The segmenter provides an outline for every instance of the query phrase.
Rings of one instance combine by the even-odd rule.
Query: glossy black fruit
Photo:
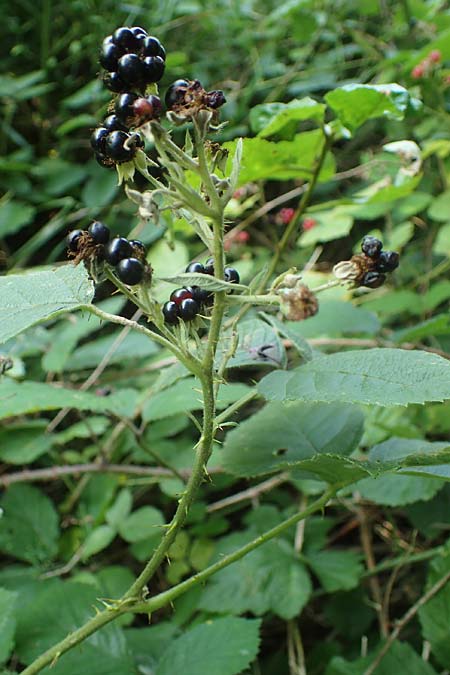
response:
[[[148,84],[158,82],[162,77],[164,73],[165,67],[165,63],[163,59],[159,56],[150,56],[144,58],[142,62],[143,80]]]
[[[67,246],[69,250],[75,253],[78,251],[78,246],[80,238],[83,233],[82,229],[71,230],[67,236],[66,239]]]
[[[106,87],[114,93],[118,93],[122,92],[126,90],[127,86],[117,72],[109,72],[104,75],[103,80]]]
[[[122,123],[126,125],[129,120],[134,118],[134,112],[133,105],[138,98],[138,96],[134,93],[128,92],[120,95],[117,99],[115,105],[115,112],[117,117]]]
[[[193,299],[193,295],[190,289],[186,288],[181,288],[173,291],[170,296],[170,301],[174,302],[180,306],[181,302],[187,299]]]
[[[126,132],[120,131],[111,131],[108,136],[105,143],[105,152],[107,156],[116,161],[129,161],[136,155],[136,147],[132,144],[130,148],[124,145],[129,138],[129,136]]]
[[[179,309],[177,303],[170,301],[164,304],[162,308],[162,312],[166,323],[174,325],[174,324],[178,323],[179,317]]]
[[[223,105],[226,101],[223,91],[219,90],[215,90],[207,93],[207,103],[210,108],[216,109]]]
[[[184,321],[191,321],[196,317],[200,310],[200,306],[196,301],[191,298],[186,299],[182,300],[179,306],[179,312],[180,318]]]
[[[399,265],[399,253],[392,251],[382,251],[378,259],[377,264],[377,270],[380,272],[391,272],[395,270]]]
[[[192,297],[199,305],[208,304],[210,303],[214,296],[214,292],[203,289],[198,286],[192,286],[187,288],[191,293]]]
[[[124,283],[128,285],[134,285],[138,284],[142,281],[144,274],[144,266],[142,262],[136,258],[130,257],[132,258],[126,258],[121,260],[116,267],[116,272],[119,279]]]
[[[213,258],[209,258],[205,263],[204,268],[204,273],[209,275],[214,276],[214,262]]]
[[[192,274],[196,273],[200,273],[204,274],[205,272],[205,268],[203,264],[199,262],[196,261],[191,263],[186,267],[186,273],[192,273]]]
[[[147,36],[141,43],[141,54],[145,57],[159,56],[165,60],[165,50],[162,45],[160,41],[155,37],[151,36]]]
[[[239,274],[235,268],[230,267],[226,267],[224,270],[224,277],[225,281],[232,283],[236,283],[238,284],[240,280],[240,278]]]
[[[98,127],[92,132],[90,140],[90,144],[94,151],[99,152],[103,154],[105,153],[105,145],[109,132],[108,128],[102,127]]]
[[[113,161],[108,157],[102,153],[95,153],[95,158],[98,164],[104,168],[109,168],[111,169],[115,167],[115,165]]]
[[[189,81],[182,79],[178,79],[171,84],[167,90],[165,96],[165,101],[166,107],[170,110],[174,105],[182,102],[183,100],[186,89],[189,85]]]
[[[89,226],[88,231],[89,233],[94,240],[96,244],[105,244],[109,241],[110,235],[110,231],[108,227],[103,223],[99,221],[95,221]]]
[[[145,76],[145,69],[137,54],[132,53],[128,53],[119,58],[117,71],[121,79],[127,84],[131,86],[138,84]]]
[[[372,236],[364,236],[361,246],[362,252],[366,255],[371,258],[377,258],[382,250],[382,242],[378,239]]]
[[[131,32],[137,37],[141,36],[141,38],[146,37],[147,35],[147,31],[140,27],[136,26],[130,28]]]
[[[374,289],[379,287],[383,285],[386,279],[386,275],[375,271],[370,271],[365,274],[363,279],[359,285],[367,287]]]
[[[103,120],[103,127],[110,131],[120,130],[123,131],[127,131],[128,129],[119,119],[116,114],[112,114],[108,116]]]
[[[146,255],[146,248],[143,242],[139,240],[130,240],[130,244],[133,250],[134,256],[140,259],[144,259]]]
[[[113,33],[112,37],[112,41],[117,45],[127,51],[132,51],[138,48],[139,44],[139,40],[130,28],[124,27],[120,27]]]
[[[123,50],[117,45],[112,42],[108,42],[103,44],[100,52],[99,61],[102,67],[111,72],[117,70],[118,59],[122,56]]]
[[[115,266],[122,260],[124,259],[133,257],[133,249],[129,241],[123,237],[114,237],[105,248],[105,259],[110,265]]]

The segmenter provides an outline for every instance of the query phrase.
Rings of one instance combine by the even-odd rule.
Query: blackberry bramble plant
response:
[[[156,275],[158,249],[135,238],[115,235],[108,224],[97,220],[66,235],[69,262],[60,267],[7,277],[9,297],[21,310],[1,336],[5,340],[44,320],[54,319],[66,310],[89,313],[98,328],[110,323],[140,335],[163,355],[164,373],[148,387],[134,386],[126,401],[117,394],[89,398],[90,394],[59,388],[50,409],[61,407],[107,411],[121,420],[121,430],[132,430],[134,441],[113,464],[111,451],[97,455],[90,471],[171,477],[178,487],[166,490],[165,514],[149,504],[132,512],[131,482],[99,508],[97,526],[63,574],[105,550],[119,534],[143,567],[124,590],[96,595],[96,612],[89,616],[92,601],[87,602],[76,627],[70,618],[67,635],[22,642],[19,655],[24,675],[31,675],[53,666],[60,672],[79,672],[84,647],[96,651],[91,635],[116,622],[119,632],[136,618],[136,627],[124,631],[143,653],[139,615],[147,616],[153,626],[171,626],[155,671],[160,675],[184,671],[194,674],[197,663],[222,675],[238,675],[257,657],[262,616],[284,620],[289,650],[302,644],[298,618],[313,596],[313,581],[325,590],[356,589],[364,573],[358,557],[323,548],[323,540],[303,549],[305,523],[317,523],[326,506],[333,512],[338,500],[397,473],[419,475],[438,470],[449,460],[447,444],[374,446],[370,451],[362,438],[366,409],[442,401],[450,396],[449,362],[432,351],[402,349],[383,339],[372,348],[337,342],[324,354],[302,334],[302,324],[319,320],[323,314],[321,294],[337,293],[345,311],[373,291],[379,294],[399,265],[399,253],[385,249],[379,236],[365,235],[357,252],[317,275],[313,257],[303,266],[291,264],[307,244],[327,241],[329,224],[345,210],[348,235],[360,204],[370,205],[385,190],[403,195],[414,189],[419,165],[415,157],[414,172],[399,154],[396,174],[356,192],[339,213],[318,198],[318,183],[327,184],[335,174],[333,144],[346,142],[368,118],[403,118],[412,104],[407,91],[397,85],[347,85],[326,94],[324,103],[307,98],[256,107],[252,112],[255,136],[219,144],[214,138],[224,124],[219,111],[227,99],[221,90],[208,90],[198,79],[177,79],[161,97],[157,85],[164,75],[166,51],[160,41],[140,27],[120,27],[102,43],[100,58],[105,86],[113,93],[105,118],[91,134],[91,147],[100,166],[116,172],[143,225],[167,226],[167,243],[173,246],[178,234],[172,223],[181,219],[197,237],[203,254],[171,275]],[[252,275],[244,264],[227,262],[225,242],[232,224],[232,208],[243,185],[270,180],[300,180],[299,201],[276,226],[271,253]],[[235,532],[219,538],[208,552],[193,546],[188,563],[180,549],[203,518],[211,518],[211,533],[221,535],[223,523],[212,515],[220,509],[263,494],[283,482],[289,486],[279,503],[257,509]],[[197,435],[186,467],[173,456],[162,456],[144,439],[147,423],[166,417],[156,410],[170,404],[188,414]],[[215,503],[206,504],[215,477],[226,488],[236,479],[270,476],[243,495],[242,489]],[[125,312],[115,314],[94,301],[94,290],[106,284],[127,303]],[[121,653],[123,673],[140,667],[131,650]],[[47,605],[45,598],[36,604],[34,620],[39,634]],[[147,453],[153,463],[146,471],[134,465],[135,456]],[[7,383],[6,398],[20,395],[26,383]],[[173,130],[182,125],[186,131],[184,147],[175,143]],[[168,623],[173,611],[183,616],[177,626]],[[64,613],[70,592],[54,610]],[[307,213],[315,227],[300,227]],[[48,560],[43,577],[55,575]],[[179,611],[176,600],[190,598]],[[146,492],[136,484],[137,500]],[[14,556],[13,543],[2,547]],[[314,129],[301,131],[304,120]],[[178,626],[189,624],[180,637]],[[185,564],[170,567],[171,559]]]

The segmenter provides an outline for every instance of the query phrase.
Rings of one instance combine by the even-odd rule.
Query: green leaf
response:
[[[16,627],[15,606],[17,595],[18,594],[0,587],[0,663],[4,663],[9,657],[14,645],[14,636]]]
[[[352,213],[355,209],[355,206],[340,205],[326,211],[314,212],[314,219],[318,222],[315,227],[302,233],[298,241],[300,247],[305,247],[313,245],[319,242],[327,242],[347,236],[351,230],[353,225],[353,217]]]
[[[94,286],[82,265],[76,266],[70,264],[61,266],[51,270],[28,271],[22,274],[10,275],[0,277],[0,294],[2,298],[2,304],[0,308],[0,344],[33,325],[72,310],[82,308],[91,303],[94,293]]]
[[[356,484],[355,488],[359,491],[363,498],[367,499],[377,504],[388,506],[400,506],[414,503],[420,501],[428,501],[437,494],[443,485],[443,481],[431,477],[429,478],[388,473],[374,478],[366,478]]]
[[[372,474],[371,468],[365,463],[346,457],[328,454],[319,454],[309,459],[299,461],[293,468],[300,471],[303,478],[306,472],[308,478],[319,479],[331,484],[344,484],[352,483],[362,478]]]
[[[170,623],[166,621],[149,627],[125,629],[124,633],[128,646],[138,667],[140,673],[154,673],[158,662],[169,645],[179,631],[175,623]]]
[[[431,644],[432,653],[440,664],[446,669],[450,661],[450,584],[448,581],[444,587],[425,604],[419,610],[419,617],[422,628],[423,638]],[[430,565],[426,588],[428,589],[448,573],[450,569],[450,561],[448,553],[445,557],[435,559]]]
[[[21,228],[31,222],[35,216],[36,210],[34,207],[17,200],[10,200],[0,204],[0,239],[3,239],[18,232]]]
[[[338,300],[320,300],[320,310],[316,315],[303,322],[285,322],[291,333],[296,334],[304,338],[322,337],[320,336],[332,337],[344,335],[361,334],[367,334],[372,335],[377,333],[380,328],[380,322],[375,314],[359,307],[355,307],[352,303]]]
[[[41,422],[37,421],[31,425],[9,426],[5,429],[0,431],[0,459],[7,463],[20,465],[31,462],[49,451],[55,441],[53,437],[44,433],[47,425],[45,421]]]
[[[0,419],[25,414],[46,410],[56,410],[66,407],[82,410],[90,410],[96,412],[109,412],[118,416],[132,417],[137,401],[137,392],[130,389],[122,389],[108,396],[99,396],[86,392],[73,390],[37,382],[17,382],[5,379],[0,385]]]
[[[151,396],[143,406],[142,414],[144,421],[153,421],[194,410],[198,410],[202,408],[202,396],[199,383],[193,376],[182,380],[178,380],[173,386],[165,389]],[[223,408],[237,400],[249,392],[252,389],[246,385],[236,383],[223,385],[220,389],[217,405],[218,408]]]
[[[416,653],[409,643],[404,642],[394,641],[392,645],[375,670],[373,675],[392,675],[402,673],[407,669],[408,675],[437,675],[436,672],[429,663],[423,660],[420,655]],[[326,670],[325,675],[364,675],[368,667],[376,659],[376,652],[368,656],[364,657],[355,661],[351,662],[339,656],[332,659]]]
[[[200,286],[202,289],[210,291],[219,291],[248,290],[248,287],[244,285],[228,282],[221,280],[210,275],[198,273],[181,273],[174,276],[166,277],[161,277],[160,281],[163,281],[180,286]]]
[[[387,469],[397,467],[402,476],[406,474],[414,476],[419,476],[441,478],[445,480],[450,480],[450,445],[445,442],[428,442],[420,439],[392,438],[372,448],[369,454],[369,460],[374,467],[378,462]],[[426,495],[433,486],[435,490],[442,485],[442,481],[432,481],[427,489],[428,482],[421,483],[421,490],[426,489]],[[422,492],[419,488],[418,496]],[[407,484],[402,482],[402,486]]]
[[[82,555],[82,560],[87,561],[92,556],[108,547],[109,545],[114,539],[116,535],[116,529],[108,525],[100,525],[90,532],[83,544]]]
[[[363,414],[357,407],[337,403],[325,406],[321,404],[297,402],[288,403],[272,402],[227,434],[221,456],[224,469],[235,475],[248,476],[280,470],[296,466],[299,461],[313,457],[320,453],[350,454],[357,445],[361,437],[363,429]]]
[[[449,218],[450,208],[450,189],[434,197],[434,198],[427,212],[428,216],[434,220],[438,222],[447,222]]]
[[[261,312],[260,315],[264,320],[276,329],[279,334],[292,342],[292,346],[296,349],[300,356],[306,361],[312,360],[312,349],[306,340],[302,337],[296,331],[292,330],[292,326],[296,326],[297,322],[284,322],[271,315]]]
[[[3,511],[3,515],[0,519],[0,550],[6,554],[34,564],[38,564],[52,559],[56,552],[59,533],[58,516],[50,499],[35,487],[23,484],[18,484],[11,486],[1,499],[0,505]]]
[[[69,370],[89,369],[94,367],[99,363],[106,353],[110,353],[109,364],[124,364],[131,360],[148,358],[155,355],[159,350],[159,346],[145,335],[132,331],[123,338],[123,334],[120,330],[116,330],[111,333],[77,347],[68,359],[65,366]]]
[[[374,85],[356,84],[349,84],[334,90],[325,95],[325,100],[345,126],[352,131],[356,129],[369,119],[380,117],[386,117],[390,119],[399,120],[403,119],[406,110],[411,101],[408,91],[399,85],[395,83],[391,84]]]
[[[332,402],[337,401],[378,405],[382,406],[405,405],[430,401],[441,401],[450,398],[450,364],[448,360],[428,352],[373,348],[369,350],[358,350],[327,355],[313,360],[289,372],[273,372],[265,376],[258,385],[258,390],[267,400],[295,400]]]
[[[240,614],[247,611],[257,615],[262,615],[270,611],[287,620],[299,614],[308,601],[312,590],[312,585],[307,570],[286,540],[268,541],[241,559],[215,574],[209,582],[201,597],[199,608],[211,612]],[[251,528],[245,533],[236,533],[224,538],[216,550],[214,558],[217,560],[247,543],[258,534]]]
[[[149,506],[143,506],[133,512],[118,523],[118,530],[123,539],[130,543],[150,539],[160,538],[165,521],[163,514],[156,508]]]
[[[62,582],[58,580],[55,584],[41,583],[41,588],[33,602],[23,607],[19,613],[17,636],[17,652],[22,663],[29,664],[44,651],[83,624],[94,615],[93,605],[96,603],[98,590],[90,585],[71,582]],[[74,675],[74,673],[89,673],[97,675],[135,675],[136,671],[132,657],[128,650],[122,630],[115,623],[106,626],[63,655],[42,671],[43,675]],[[57,622],[54,618],[57,610]]]
[[[450,256],[450,223],[446,223],[445,225],[441,226],[438,232],[435,242],[433,246],[433,251],[437,254],[444,255],[448,257]]]
[[[321,550],[307,554],[307,560],[313,571],[318,577],[323,588],[330,593],[340,590],[349,590],[355,588],[358,584],[364,569],[361,563],[361,557],[359,553],[350,550],[344,551]]]
[[[274,102],[257,105],[250,110],[250,122],[252,130],[262,138],[266,138],[280,132],[289,124],[306,120],[311,119],[319,123],[323,121],[325,109],[325,105],[317,102],[307,96],[301,99],[294,99],[287,103]]]
[[[247,668],[258,654],[260,620],[229,617],[216,619],[211,619],[190,629],[183,635],[170,644],[160,661],[155,671],[155,675],[173,675],[178,672],[187,675],[199,675],[199,673],[208,673],[208,675],[237,675]]]
[[[398,343],[405,342],[414,342],[419,341],[426,337],[433,336],[450,334],[450,316],[447,314],[439,314],[428,320],[419,323],[414,326],[409,327],[399,330],[394,333],[393,340]]]
[[[277,180],[302,179],[311,179],[313,168],[322,147],[323,142],[323,134],[321,130],[314,130],[298,134],[290,141],[271,142],[262,138],[244,138],[243,145],[243,155],[238,185],[243,185],[253,181],[271,179]],[[328,153],[319,177],[321,181],[327,180],[334,174],[335,166],[333,157]],[[224,142],[224,146],[232,155],[237,141]]]
[[[132,493],[128,488],[124,488],[118,495],[113,505],[108,510],[106,513],[106,520],[108,524],[117,529],[119,525],[130,513],[132,506]]]
[[[286,366],[286,352],[277,330],[262,320],[253,318],[240,323],[237,330],[238,338],[238,345],[233,355],[227,363],[227,369],[250,367],[275,367]],[[232,336],[228,332],[222,335],[217,352],[217,359],[219,363],[223,353],[229,349]]]

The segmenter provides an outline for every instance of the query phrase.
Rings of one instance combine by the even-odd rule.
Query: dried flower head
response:
[[[299,281],[297,276],[295,285],[286,285],[278,289],[277,292],[281,298],[280,307],[283,314],[286,319],[292,321],[302,321],[315,315],[318,311],[318,301],[316,297],[309,287]],[[294,280],[286,277],[284,282],[291,284]],[[288,275],[288,277],[295,277],[295,275]]]

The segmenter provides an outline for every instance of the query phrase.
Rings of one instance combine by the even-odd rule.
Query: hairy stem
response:
[[[168,604],[187,591],[205,581],[214,574],[235,562],[262,545],[278,536],[302,520],[314,513],[323,509],[330,500],[343,485],[329,487],[323,495],[307,507],[230,554],[223,557],[217,562],[170,589],[144,602],[133,605],[129,610],[133,612],[150,613]]]

